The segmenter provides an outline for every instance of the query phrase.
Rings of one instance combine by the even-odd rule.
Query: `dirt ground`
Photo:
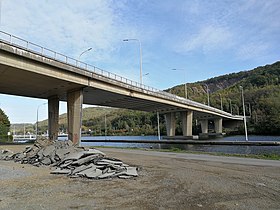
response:
[[[91,180],[78,178],[74,179],[63,175],[52,175],[49,168],[42,168],[6,161],[0,161],[0,209],[123,209],[244,209],[248,210],[267,209],[280,209],[280,165],[276,161],[276,166],[268,166],[219,162],[210,160],[206,161],[187,159],[179,157],[175,154],[159,155],[155,152],[146,152],[144,156],[139,150],[132,151],[117,149],[99,149],[109,156],[121,159],[127,164],[140,166],[139,177],[127,180],[118,179],[106,180]],[[5,147],[14,151],[22,151],[24,146],[6,146],[0,145],[0,149]]]

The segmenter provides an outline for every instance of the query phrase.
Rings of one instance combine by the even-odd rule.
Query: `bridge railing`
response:
[[[110,79],[112,82],[116,82],[121,83],[132,89],[136,89],[147,94],[164,98],[185,104],[193,106],[225,115],[232,116],[232,115],[228,113],[223,111],[200,103],[184,98],[178,96],[155,88],[148,86],[126,78],[94,66],[83,62],[77,59],[64,55],[60,53],[31,42],[25,40],[16,36],[10,34],[0,30],[0,42],[6,43],[17,48],[45,57],[51,59],[67,64],[86,71],[93,73],[93,77],[97,77],[106,79]]]

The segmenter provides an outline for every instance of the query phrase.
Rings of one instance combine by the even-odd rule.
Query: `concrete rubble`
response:
[[[33,146],[28,146],[23,152],[17,153],[7,150],[0,151],[0,160],[12,160],[24,164],[30,164],[34,166],[50,166],[52,169],[51,174],[64,174],[74,178],[77,177],[83,177],[91,179],[102,179],[119,177],[118,178],[126,179],[138,176],[137,167],[130,166],[117,159],[108,157],[101,151],[94,149],[88,149],[81,147],[74,147],[71,141],[57,141],[39,140],[35,142]]]

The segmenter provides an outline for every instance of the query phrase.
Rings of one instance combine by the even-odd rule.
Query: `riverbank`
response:
[[[279,209],[280,185],[280,162],[276,161],[223,157],[204,155],[167,152],[162,152],[108,148],[99,148],[108,155],[120,159],[131,165],[135,165],[140,168],[139,177],[131,180],[97,180],[71,179],[65,176],[51,175],[49,168],[39,168],[27,165],[22,165],[14,162],[0,161],[0,209],[126,209],[253,209]],[[22,147],[9,145],[5,146],[1,145],[7,149],[22,151]]]

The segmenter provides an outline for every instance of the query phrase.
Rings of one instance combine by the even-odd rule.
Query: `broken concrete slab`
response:
[[[84,152],[85,156],[87,153],[88,155],[91,154],[99,154],[105,156],[105,153],[102,152],[96,149],[89,149],[89,150]]]
[[[99,161],[98,160],[99,164],[101,161],[103,164],[108,163],[108,164],[121,165],[123,164],[123,162],[118,160],[117,161],[104,158],[102,159]]]
[[[110,178],[114,176],[115,172],[109,172],[111,173],[106,173],[99,176],[97,177],[100,179]]]
[[[84,176],[88,178],[98,178],[101,174],[102,176],[102,170],[98,169],[93,170],[93,168],[91,168],[92,170],[85,173]]]
[[[67,160],[77,160],[84,156],[84,152],[82,151],[79,152],[71,153],[67,155],[64,159],[64,161]]]
[[[100,155],[96,154],[92,154],[94,155],[90,155],[86,157],[81,158],[78,160],[73,162],[72,164],[75,165],[80,165],[85,164],[92,161],[100,158]]]
[[[67,149],[57,149],[55,152],[59,159],[65,159],[63,158],[71,152]]]
[[[136,167],[126,167],[126,170],[125,175],[132,176],[138,176],[137,169]]]
[[[70,141],[36,141],[32,147],[27,147],[23,152],[14,154],[10,152],[6,151],[1,151],[0,158],[6,160],[14,160],[15,162],[19,162],[23,164],[31,164],[37,167],[44,166],[51,166],[56,168],[50,173],[55,174],[66,174],[71,177],[83,177],[93,179],[101,179],[118,177],[124,179],[133,177],[138,176],[136,167],[132,167],[124,163],[120,160],[115,158],[109,157],[101,151],[94,149],[88,149],[81,147],[74,147]]]
[[[76,174],[90,168],[94,167],[94,165],[92,164],[88,165],[83,165],[76,168],[70,173],[72,174]]]
[[[54,153],[55,150],[55,146],[54,145],[50,145],[46,147],[42,150],[44,151],[41,153],[45,156],[49,156],[53,153]]]

